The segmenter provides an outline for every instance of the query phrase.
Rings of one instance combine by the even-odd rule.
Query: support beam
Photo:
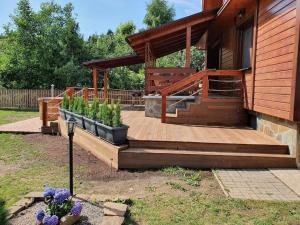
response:
[[[108,98],[108,70],[104,70],[104,99],[107,100]]]
[[[189,26],[188,28],[187,26],[186,33],[186,62],[185,67],[189,68],[191,64],[191,26]]]
[[[95,67],[93,67],[93,82],[94,94],[94,98],[97,98],[98,97],[97,82],[97,68]]]

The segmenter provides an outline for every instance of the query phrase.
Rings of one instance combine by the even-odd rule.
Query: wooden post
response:
[[[74,87],[68,87],[66,92],[69,97],[73,97],[74,93],[75,93],[75,91]]]
[[[108,98],[108,70],[104,70],[104,99],[107,100]]]
[[[203,77],[202,86],[202,97],[204,98],[208,98],[209,83],[208,79],[208,75],[206,75]]]
[[[191,26],[187,27],[186,34],[186,62],[185,67],[188,68],[190,67],[191,61],[191,27],[189,27]]]
[[[89,90],[86,86],[83,91],[84,95],[84,100],[86,103],[89,99]]]
[[[166,95],[162,95],[161,110],[161,121],[162,123],[166,123],[166,109],[167,101],[167,97]]]
[[[48,113],[47,102],[44,100],[42,104],[42,118],[43,122],[42,120],[42,125],[43,127],[47,127],[48,123]]]
[[[94,98],[97,98],[98,97],[97,82],[97,68],[95,67],[93,67],[93,82],[94,94]]]

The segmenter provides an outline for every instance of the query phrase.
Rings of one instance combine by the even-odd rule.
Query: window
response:
[[[253,20],[252,20],[242,25],[239,29],[239,34],[238,43],[240,47],[239,53],[239,61],[240,61],[239,65],[240,69],[244,69],[252,67],[251,66],[252,56],[253,36]]]

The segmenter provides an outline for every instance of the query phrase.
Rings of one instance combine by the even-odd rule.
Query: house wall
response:
[[[254,111],[263,113],[277,117],[286,119],[290,119],[291,106],[292,83],[296,38],[296,0],[260,0],[259,2],[258,25],[255,69],[254,96]]]

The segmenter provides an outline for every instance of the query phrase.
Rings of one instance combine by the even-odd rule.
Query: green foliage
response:
[[[108,101],[105,101],[102,106],[101,109],[101,111],[102,123],[108,126],[111,126],[112,124],[112,109],[111,105],[106,102]]]
[[[65,93],[63,97],[62,104],[61,105],[62,109],[69,109],[70,100],[69,96]]]
[[[121,125],[121,108],[119,100],[117,103],[113,105],[112,120],[112,126],[115,127],[120,127]]]
[[[148,28],[153,28],[158,26],[169,22],[173,20],[174,20],[175,15],[175,11],[174,6],[169,6],[167,1],[165,0],[152,0],[148,5],[147,3],[147,8],[146,10],[147,12],[144,19],[144,23],[146,24]]]
[[[4,200],[1,200],[0,198],[0,223],[1,225],[5,225],[8,224],[8,212],[6,208],[5,209],[5,204]]]
[[[100,103],[98,98],[94,98],[91,108],[89,109],[88,118],[95,120],[97,119],[98,109],[99,111],[99,105]]]
[[[55,215],[59,217],[57,218],[61,218],[69,213],[74,205],[74,203],[72,199],[68,199],[62,204],[57,204],[53,201],[48,204],[46,210],[46,212],[50,215]]]

